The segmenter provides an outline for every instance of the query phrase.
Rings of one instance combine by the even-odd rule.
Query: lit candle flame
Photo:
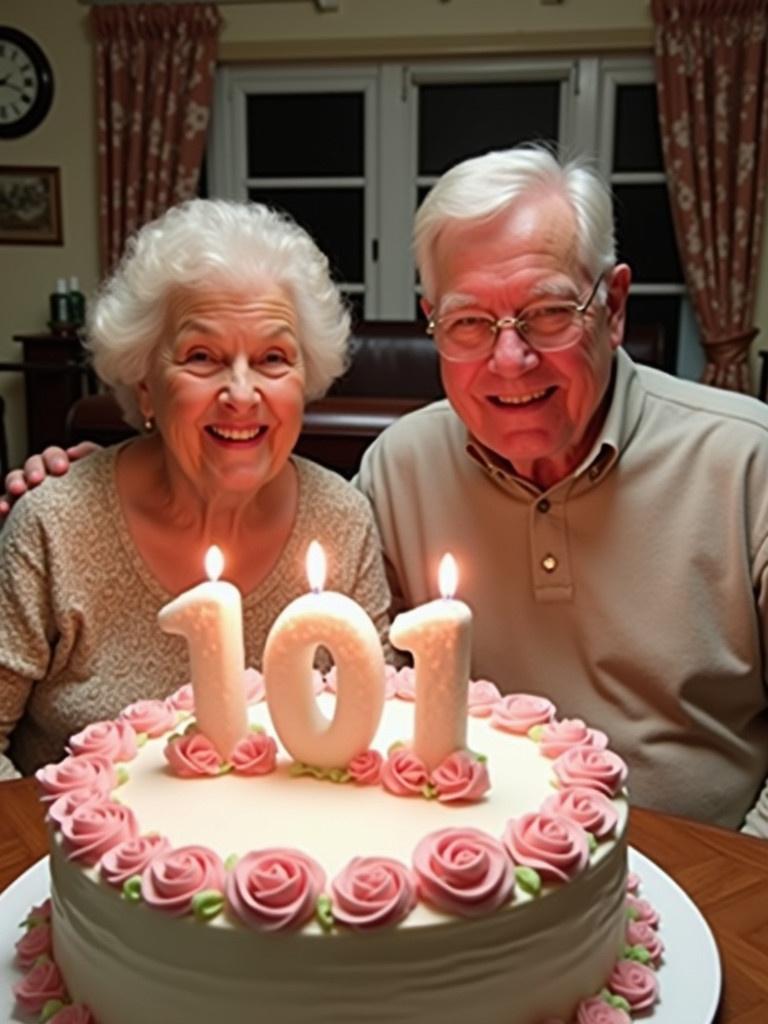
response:
[[[224,559],[222,551],[218,546],[214,545],[208,549],[204,561],[206,573],[210,581],[216,581],[220,578],[224,565]]]
[[[326,571],[326,559],[323,548],[318,542],[313,540],[310,544],[307,552],[306,563],[306,568],[308,580],[311,591],[318,593],[323,589],[325,583]]]
[[[438,575],[439,588],[442,598],[453,598],[457,589],[458,575],[458,571],[456,561],[450,553],[446,553],[443,557],[440,563]]]

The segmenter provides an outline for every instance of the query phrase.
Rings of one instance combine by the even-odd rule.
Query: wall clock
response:
[[[25,33],[11,27],[0,25],[0,138],[15,138],[30,132],[42,122],[50,108],[53,96],[53,74],[48,60],[39,45]]]

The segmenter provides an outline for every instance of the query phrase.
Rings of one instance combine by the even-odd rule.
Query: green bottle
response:
[[[79,328],[83,326],[85,322],[85,298],[79,287],[79,282],[78,277],[72,276],[69,280],[69,288],[67,298],[69,310],[69,320],[71,324]]]

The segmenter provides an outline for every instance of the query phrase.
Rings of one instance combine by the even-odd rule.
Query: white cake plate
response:
[[[641,879],[641,896],[655,907],[661,918],[660,933],[665,946],[665,958],[658,971],[660,1000],[653,1012],[640,1018],[644,1024],[711,1024],[718,1005],[721,987],[721,969],[717,947],[706,921],[686,893],[658,866],[638,851],[629,849],[629,866]],[[22,933],[19,926],[32,906],[43,901],[49,895],[49,868],[47,856],[31,867],[0,895],[0,1021],[10,1024],[28,1024],[29,1019],[15,1013],[11,987],[22,975],[13,962],[15,943]]]

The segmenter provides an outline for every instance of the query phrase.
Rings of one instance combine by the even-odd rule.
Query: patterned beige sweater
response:
[[[186,640],[160,632],[156,622],[158,610],[173,597],[158,584],[129,536],[116,489],[115,470],[117,448],[109,448],[75,464],[65,478],[51,479],[17,505],[0,535],[0,778],[31,773],[40,765],[62,757],[68,737],[89,722],[115,717],[126,704],[141,698],[162,698],[189,679]],[[246,664],[259,667],[266,636],[275,617],[291,600],[307,590],[304,560],[307,543],[316,537],[328,553],[328,588],[349,594],[367,610],[384,640],[389,600],[375,527],[366,499],[340,477],[310,462],[295,457],[300,484],[296,523],[279,561],[265,580],[243,599]]]

